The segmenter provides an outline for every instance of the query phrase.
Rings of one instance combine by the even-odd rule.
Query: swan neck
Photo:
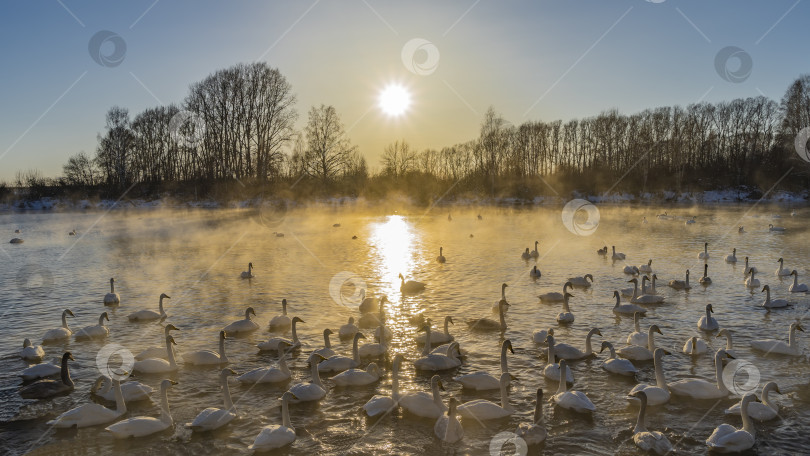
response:
[[[631,299],[631,302],[636,300],[638,296],[638,284],[636,280],[634,283],[633,291],[633,295]]]
[[[165,313],[163,305],[163,299],[164,299],[161,295],[159,302],[159,310],[161,315],[164,315]]]
[[[231,396],[229,389],[228,380],[228,376],[222,376],[221,380],[223,392],[224,402],[224,406],[225,410],[230,410],[233,408],[233,404]]]
[[[113,383],[114,392],[116,403],[116,410],[119,414],[123,414],[127,411],[125,402],[121,388],[119,380],[114,380]]]
[[[99,318],[98,322],[98,326],[104,326],[104,315],[102,314]]]
[[[505,318],[503,306],[499,305],[499,311],[500,327],[501,331],[505,331],[507,327],[505,320]]]
[[[790,329],[789,334],[788,345],[792,348],[796,348],[797,341],[796,340],[796,329],[793,325]]]
[[[319,387],[323,388],[323,385],[320,378],[318,367],[318,363],[316,362],[312,362],[310,367],[311,371],[312,383],[319,386]],[[356,350],[355,352],[355,356],[357,354]],[[355,361],[357,361],[357,358],[355,358]],[[286,363],[285,361],[285,365],[286,367]]]
[[[426,338],[425,339],[425,343],[422,355],[427,356],[430,354],[431,348],[431,333],[430,326],[426,324],[425,334]]]
[[[63,312],[62,317],[62,327],[68,330],[69,330],[69,327],[67,321],[67,314]]]
[[[647,430],[645,426],[645,417],[646,413],[647,403],[646,399],[642,399],[636,425],[633,432],[636,433],[642,432],[646,432]]]
[[[793,286],[795,289],[798,285],[798,278],[797,274],[794,274]]]
[[[741,404],[741,416],[743,425],[742,429],[747,432],[753,436],[755,435],[755,429],[751,418],[748,412],[748,404]]]
[[[324,344],[325,348],[331,348],[331,342],[329,336],[329,334],[325,332],[323,336],[324,338]]]
[[[538,399],[536,402],[533,419],[535,425],[539,424],[542,420],[542,402]]]
[[[595,333],[594,329],[590,331],[586,337],[585,346],[586,347],[585,354],[590,356],[593,352],[592,347],[592,337]]]
[[[570,309],[567,296],[565,296],[564,299],[563,304],[563,308],[564,312],[569,313],[570,313]]]
[[[222,362],[227,362],[228,359],[225,352],[225,339],[222,337],[220,337],[219,344],[219,352],[220,358]]]
[[[285,355],[282,353],[279,358],[278,364],[280,369],[283,373],[287,375],[291,375],[291,373],[287,364]]]
[[[173,421],[170,410],[169,405],[167,394],[168,392],[168,388],[162,388],[161,395],[161,420],[165,423],[172,423]]]
[[[293,429],[290,420],[289,411],[288,400],[283,399],[282,402],[282,423],[284,427],[291,429]]]
[[[432,390],[433,402],[442,410],[444,406],[440,395],[439,389],[438,382],[432,382],[431,388]]]
[[[655,348],[654,337],[655,332],[649,329],[648,334],[648,349],[649,351],[654,353]]]
[[[724,394],[728,394],[728,390],[726,387],[725,383],[722,378],[723,371],[723,367],[721,357],[722,355],[718,352],[715,357],[716,382],[719,390]]]
[[[292,339],[294,344],[298,344],[299,342],[297,335],[296,326],[297,321],[294,321],[293,320],[291,329],[292,333]]]
[[[548,353],[547,351],[548,364],[555,364],[555,355],[554,344],[555,343],[552,342],[548,343]]]
[[[640,322],[640,318],[638,314],[636,314],[636,316],[634,318],[634,326],[635,332],[641,333]]]
[[[504,344],[502,346],[500,360],[501,373],[505,373],[508,372],[507,351],[507,346],[508,345]]]
[[[167,338],[166,340],[167,354],[167,358],[169,362],[171,367],[176,368],[176,361],[174,356],[174,352],[170,339]]]
[[[61,381],[65,384],[69,386],[73,386],[74,384],[70,376],[69,368],[68,363],[68,358],[63,356],[62,362],[60,374],[61,374]]]
[[[115,292],[114,283],[115,282],[111,281],[110,286],[111,290],[111,294],[114,294]]]
[[[509,403],[508,388],[507,384],[501,383],[500,388],[501,402],[501,406],[502,408],[507,410],[511,410],[511,407]]]
[[[449,336],[449,326],[448,328],[449,323],[449,319],[446,318],[444,322],[444,333]]]
[[[353,361],[357,364],[359,364],[359,346],[358,348],[359,342],[359,338],[355,338],[353,342],[353,347],[352,351],[353,355]]]
[[[564,393],[567,391],[567,383],[566,379],[567,375],[567,368],[568,370],[567,364],[564,369],[561,365],[560,368],[560,379],[558,387],[557,394]]]
[[[726,340],[726,350],[732,350],[733,346],[732,337],[729,331],[727,331],[725,332]]]
[[[656,386],[666,391],[669,390],[668,389],[664,372],[660,357],[655,357],[654,362],[655,377],[656,381]]]

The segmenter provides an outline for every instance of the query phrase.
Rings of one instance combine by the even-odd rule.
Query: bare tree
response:
[[[392,143],[386,146],[381,159],[383,166],[383,173],[393,177],[399,177],[404,176],[409,172],[413,170],[417,164],[417,153],[413,151],[408,143],[403,140]]]
[[[356,152],[356,147],[351,145],[338,115],[334,107],[322,105],[318,107],[312,107],[309,112],[308,123],[306,127],[307,148],[304,163],[307,174],[320,180],[325,183],[333,180],[346,170],[353,153]]]

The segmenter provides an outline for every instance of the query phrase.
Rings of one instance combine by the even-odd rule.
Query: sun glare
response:
[[[383,112],[391,116],[400,116],[409,108],[411,101],[411,96],[407,89],[398,84],[390,84],[379,94],[379,105]]]

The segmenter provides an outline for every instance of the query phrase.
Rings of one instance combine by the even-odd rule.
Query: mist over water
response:
[[[666,303],[650,307],[641,327],[657,324],[664,333],[655,342],[674,353],[663,358],[667,382],[694,376],[714,380],[713,352],[726,342],[698,331],[696,324],[710,302],[721,327],[732,330],[737,357],[751,362],[761,374],[761,384],[774,380],[784,394],[775,396],[781,418],[757,425],[756,454],[798,454],[810,446],[810,396],[807,392],[808,358],[766,357],[750,350],[750,340],[772,338],[787,341],[788,327],[810,309],[810,296],[787,292],[792,279],[775,277],[776,260],[783,256],[786,268],[799,270],[799,282],[810,283],[810,248],[808,244],[808,209],[770,206],[623,207],[600,205],[598,226],[591,236],[576,235],[563,226],[560,207],[526,209],[506,208],[319,207],[260,213],[253,210],[141,210],[76,213],[9,213],[1,215],[0,288],[0,442],[9,453],[110,454],[206,454],[243,453],[264,425],[282,423],[276,399],[294,383],[310,380],[306,357],[323,344],[323,329],[336,330],[351,317],[359,318],[353,285],[364,283],[370,296],[387,295],[387,324],[395,334],[388,353],[404,353],[399,391],[429,391],[430,374],[414,372],[413,361],[419,357],[413,318],[420,313],[431,318],[437,331],[447,314],[455,318],[450,330],[468,357],[459,369],[442,373],[445,401],[454,394],[463,402],[482,397],[499,403],[499,392],[465,393],[452,377],[481,370],[497,374],[502,338],[512,340],[510,404],[517,410],[511,418],[481,423],[464,419],[465,438],[456,445],[441,444],[433,435],[433,422],[398,411],[378,421],[365,418],[360,407],[374,394],[391,394],[390,360],[384,363],[381,383],[361,388],[337,388],[323,375],[329,394],[318,404],[291,405],[289,414],[298,435],[288,454],[441,454],[449,452],[488,454],[491,437],[532,419],[536,388],[542,387],[548,399],[558,386],[542,377],[546,351],[531,340],[533,331],[554,327],[556,340],[582,348],[587,331],[598,326],[604,337],[594,337],[595,350],[606,339],[619,348],[633,329],[632,318],[614,317],[612,290],[629,287],[623,266],[646,264],[650,258]],[[218,348],[218,331],[229,323],[244,318],[245,307],[254,307],[261,329],[248,336],[229,338],[225,344],[231,367],[238,373],[276,363],[276,352],[259,353],[256,344],[271,337],[266,326],[272,317],[281,314],[281,299],[288,300],[288,314],[304,319],[297,331],[304,348],[287,357],[293,376],[288,384],[248,386],[232,380],[229,386],[240,417],[215,433],[193,433],[183,426],[205,407],[222,407],[217,368],[181,367],[169,377],[179,382],[168,393],[175,430],[129,441],[116,441],[101,427],[54,432],[44,422],[78,405],[91,402],[90,387],[99,374],[95,356],[106,343],[117,343],[136,353],[150,346],[164,346],[162,325],[130,323],[125,316],[140,309],[156,310],[161,292],[172,297],[164,302],[180,352]],[[637,412],[624,397],[636,383],[654,383],[653,363],[638,363],[637,380],[616,377],[601,368],[605,353],[595,359],[573,362],[574,389],[585,392],[597,407],[591,418],[544,405],[544,423],[549,432],[542,454],[642,454],[631,441]],[[69,395],[39,402],[20,399],[18,373],[28,365],[17,357],[24,337],[39,345],[44,331],[60,326],[60,314],[68,307],[77,315],[68,321],[73,330],[96,324],[100,313],[110,312],[108,340],[45,345],[46,362],[69,350],[77,360],[69,365],[77,389]],[[669,404],[647,410],[647,428],[664,432],[679,452],[706,454],[705,440],[721,422],[740,427],[740,417],[722,414],[736,400],[696,401],[674,397]],[[554,320],[562,305],[541,304],[537,295],[560,290],[567,278],[591,273],[595,279],[591,289],[575,289],[570,304],[576,321],[561,327]],[[464,321],[480,317],[497,318],[490,308],[500,299],[501,283],[507,283],[506,298],[510,303],[505,334],[471,332]],[[760,269],[759,280],[771,286],[772,298],[789,298],[793,306],[767,313],[760,306],[765,294],[743,287],[744,256]],[[693,359],[680,350],[692,335],[706,338],[711,352]],[[160,416],[157,392],[152,403],[128,403],[128,416]],[[399,293],[398,274],[427,284],[424,293],[406,297]],[[114,276],[122,305],[107,309],[101,302]],[[708,241],[710,287],[698,285],[705,264],[697,255]],[[665,286],[670,279],[682,279],[688,267],[693,289],[679,292]],[[606,245],[626,254],[626,263],[598,256],[596,250]],[[522,261],[521,252],[539,240],[539,260]],[[336,353],[351,355],[351,342],[339,342],[336,333],[331,340]],[[157,389],[162,377],[137,375],[132,377]],[[252,261],[256,278],[242,281],[239,276]],[[770,223],[788,228],[784,235],[767,231]],[[528,272],[536,263],[543,277],[531,280]],[[736,247],[737,265],[722,261]],[[23,237],[24,245],[5,244],[13,237]],[[799,347],[806,347],[808,335],[799,332]],[[666,211],[675,218],[661,221],[655,215]],[[435,262],[442,246],[447,263]],[[333,277],[345,277],[336,293]],[[693,215],[697,223],[684,224]]]

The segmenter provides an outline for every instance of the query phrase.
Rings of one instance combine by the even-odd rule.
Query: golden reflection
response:
[[[376,251],[378,258],[379,275],[382,283],[390,284],[391,289],[385,292],[394,295],[399,295],[399,289],[400,281],[398,276],[401,272],[404,276],[409,277],[414,265],[413,246],[416,236],[411,225],[402,216],[396,215],[387,216],[386,221],[372,225],[370,239],[371,247]]]

